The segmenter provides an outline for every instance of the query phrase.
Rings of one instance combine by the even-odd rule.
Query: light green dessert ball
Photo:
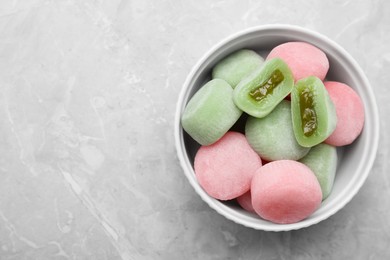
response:
[[[299,161],[307,166],[313,171],[317,178],[320,184],[323,196],[323,200],[327,198],[331,192],[333,185],[336,173],[337,165],[338,160],[336,147],[323,143],[321,143],[311,148],[310,152],[304,157]]]
[[[214,67],[212,71],[212,77],[213,79],[217,78],[222,79],[229,83],[234,89],[240,81],[244,78],[250,74],[257,68],[263,64],[264,60],[261,56],[254,51],[246,49],[242,49],[231,54],[226,57],[217,63]]]
[[[233,89],[226,81],[219,79],[213,79],[198,90],[188,103],[181,117],[181,123],[184,130],[197,142],[202,145],[210,145],[218,140],[230,129],[239,118],[243,112],[233,103]]]
[[[296,140],[292,127],[291,108],[290,102],[286,100],[282,100],[269,115],[263,118],[257,118],[249,116],[245,126],[245,134],[249,143],[254,150],[259,154],[261,158],[268,161],[283,160],[298,160],[305,156],[309,152],[310,148],[300,146]]]

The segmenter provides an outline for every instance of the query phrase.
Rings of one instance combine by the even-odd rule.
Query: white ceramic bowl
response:
[[[187,178],[195,190],[208,205],[227,218],[242,225],[256,229],[270,231],[283,231],[299,229],[315,224],[331,216],[347,204],[359,190],[365,181],[373,164],[378,146],[379,132],[379,121],[377,105],[370,85],[365,75],[355,60],[341,47],[333,41],[316,32],[296,26],[286,25],[267,25],[252,28],[235,34],[220,42],[204,55],[193,68],[186,81],[179,96],[175,118],[175,139],[178,157]],[[265,55],[275,46],[288,41],[304,41],[314,45],[325,51],[330,63],[330,69],[327,75],[327,79],[343,82],[354,88],[360,96],[364,104],[365,110],[365,122],[363,132],[353,144],[338,150],[339,156],[339,163],[332,193],[322,204],[320,208],[309,217],[297,223],[289,224],[276,224],[262,219],[256,215],[247,212],[234,203],[230,202],[222,202],[211,197],[204,191],[198,183],[193,168],[193,160],[199,145],[186,134],[180,124],[181,115],[187,103],[196,91],[211,78],[211,70],[218,61],[235,51],[244,48],[253,49]]]

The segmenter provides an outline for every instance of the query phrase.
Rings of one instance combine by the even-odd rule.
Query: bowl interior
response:
[[[175,133],[178,156],[187,177],[198,194],[214,209],[226,217],[236,222],[252,228],[264,230],[277,231],[296,229],[309,226],[325,219],[336,212],[349,202],[365,181],[375,158],[378,143],[379,131],[379,123],[376,102],[368,81],[359,66],[347,52],[331,40],[315,32],[298,27],[286,25],[273,25],[253,28],[236,34],[220,43],[211,50],[197,63],[188,77],[180,95],[176,112]],[[240,49],[246,48],[254,50],[265,58],[268,52],[277,45],[289,41],[304,41],[312,44],[325,51],[330,63],[330,68],[326,79],[345,83],[355,89],[363,101],[365,109],[365,125],[362,133],[352,145],[338,148],[339,162],[333,189],[329,197],[323,201],[321,206],[316,212],[306,219],[297,223],[284,225],[276,224],[263,220],[256,215],[246,211],[233,202],[221,202],[207,195],[197,182],[193,169],[193,160],[199,146],[182,128],[180,124],[180,117],[187,103],[198,89],[211,79],[211,70],[217,62],[231,53]],[[245,120],[245,114],[234,126],[235,130],[242,131]]]

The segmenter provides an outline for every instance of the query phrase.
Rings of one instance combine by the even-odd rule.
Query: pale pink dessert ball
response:
[[[316,76],[323,81],[329,69],[329,62],[324,52],[318,48],[310,44],[303,42],[288,42],[279,45],[272,49],[268,56],[267,55],[267,60],[274,58],[280,58],[286,62],[291,70],[294,76],[295,81],[310,76]]]
[[[330,97],[334,104],[336,109],[337,121],[336,129],[334,131],[325,141],[325,143],[335,146],[342,146],[350,144],[359,136],[362,131],[365,119],[364,108],[362,101],[356,92],[352,88],[345,84],[338,82],[328,81],[323,83],[328,91]]]
[[[244,209],[249,212],[255,213],[255,211],[252,205],[251,196],[251,192],[250,190],[240,196],[236,199],[239,205]]]
[[[228,200],[233,199],[243,194],[249,190],[252,178],[257,169],[262,166],[262,161],[255,151],[251,148],[245,136],[241,133],[228,131],[221,139],[209,146],[201,146],[195,156],[194,165],[195,173],[200,186],[211,196],[220,200]]]
[[[295,223],[308,217],[320,206],[322,199],[322,193],[320,185],[313,172],[305,165],[299,162],[290,160],[280,160],[271,162],[260,168],[255,174],[252,181],[251,187],[252,205],[257,214],[263,218],[272,222],[280,224],[284,224]]]

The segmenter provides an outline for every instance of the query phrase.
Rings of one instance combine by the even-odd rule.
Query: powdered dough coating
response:
[[[365,118],[364,109],[363,103],[358,95],[352,88],[345,84],[339,82],[329,81],[324,83],[325,87],[327,90],[331,99],[335,105],[337,118],[337,123],[336,128],[333,132],[325,141],[325,143],[335,146],[342,146],[350,144],[359,136],[362,131],[364,123]]]
[[[220,200],[228,200],[233,199],[243,194],[249,190],[252,178],[257,169],[261,167],[262,163],[260,158],[255,151],[251,148],[243,134],[237,132],[229,131],[220,139],[214,144],[207,146],[201,146],[195,157],[194,166],[196,176],[202,188],[211,196]]]
[[[236,199],[239,205],[244,209],[249,212],[255,213],[255,211],[252,205],[251,196],[251,192],[249,191],[240,196]]]
[[[228,83],[220,79],[215,79],[208,82],[197,91],[187,104],[181,118],[181,123],[184,130],[197,142],[202,145],[209,145],[215,142],[227,132],[241,116],[242,112],[233,102],[233,89]]]
[[[313,172],[305,165],[299,162],[290,160],[282,160],[269,163],[260,168],[254,175],[251,186],[252,205],[255,210],[261,217],[274,223],[285,224],[294,223],[304,219],[311,215],[320,205],[322,200],[322,192],[318,181]]]
[[[320,184],[323,196],[323,200],[327,198],[331,192],[333,185],[336,173],[338,160],[336,147],[323,143],[313,146],[307,155],[299,161],[304,164],[310,168],[316,176]]]
[[[316,76],[323,81],[329,69],[329,62],[324,52],[318,48],[310,44],[303,42],[288,42],[277,46],[273,49],[271,51],[267,57],[267,60],[277,57],[283,59],[287,63],[291,70],[293,74],[296,81],[303,78],[310,76]]]
[[[291,107],[290,101],[283,100],[268,116],[261,118],[248,117],[245,127],[245,133],[248,141],[252,148],[259,154],[261,158],[270,161],[286,159],[291,160],[299,160],[309,152],[310,148],[304,147],[299,145],[294,135],[292,122]]]
[[[231,54],[226,57],[217,63],[214,67],[212,71],[212,77],[213,79],[217,78],[225,80],[228,83],[234,88],[244,78],[253,72],[257,68],[261,66],[264,61],[264,59],[258,54],[255,51],[246,49],[242,49]]]

